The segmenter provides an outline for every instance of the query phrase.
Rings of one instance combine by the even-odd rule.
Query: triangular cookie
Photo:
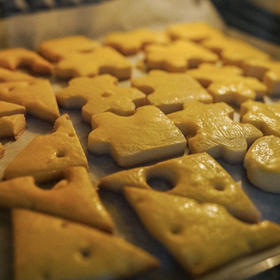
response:
[[[31,81],[35,79],[34,77],[25,73],[18,71],[10,70],[0,67],[0,82],[24,81]]]
[[[130,244],[121,239],[88,227],[61,219],[25,210],[17,209],[12,211],[13,223],[14,249],[14,258],[15,280],[52,279],[52,280],[89,279],[114,279],[120,277],[129,277],[158,266],[158,260],[141,249]]]
[[[63,115],[56,120],[53,133],[48,135],[40,135],[35,138],[20,152],[4,171],[4,176],[6,179],[23,176],[33,176],[37,182],[44,182],[58,179],[62,177],[62,171],[66,168],[73,166],[81,166],[88,167],[87,160],[82,147],[77,136],[71,121],[68,115]]]
[[[16,139],[24,132],[26,124],[25,118],[24,114],[13,114],[15,115],[11,115],[0,117],[0,138],[6,138],[11,137],[15,139]]]
[[[2,101],[0,101],[0,117],[5,116],[17,114],[24,114],[25,112],[25,107],[20,105],[8,102]]]
[[[197,275],[202,274],[234,260],[280,244],[280,226],[266,220],[257,224],[248,224],[240,221],[232,217],[223,207],[216,204],[205,203],[201,204],[191,199],[175,196],[168,195],[163,193],[132,188],[125,188],[125,194],[128,200],[139,216],[141,220],[153,236],[163,243],[183,267],[186,270],[192,274]]]

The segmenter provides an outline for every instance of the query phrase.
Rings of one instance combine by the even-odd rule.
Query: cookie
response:
[[[196,100],[200,101],[204,103],[211,103],[213,100],[212,96],[196,81],[188,75],[184,73],[170,73],[159,70],[151,70],[148,75],[138,78],[132,79],[132,86],[133,86],[144,92],[148,95],[147,98],[150,104],[154,105],[163,111],[165,114],[180,110],[183,108],[183,103],[189,100]]]
[[[16,71],[10,70],[0,67],[0,82],[7,82],[24,81],[33,81],[35,78],[32,76],[25,73],[19,72],[21,71]]]
[[[87,160],[71,121],[68,115],[63,115],[56,120],[53,133],[46,135],[40,135],[36,137],[20,152],[16,156],[4,171],[4,178],[8,179],[16,177],[27,176],[33,176],[36,182],[45,182],[55,180],[61,178],[63,174],[63,170],[69,167],[76,166],[82,166],[88,168]]]
[[[183,153],[186,146],[186,141],[183,135],[177,127],[157,108],[151,105],[139,107],[133,116],[118,116],[110,112],[101,113],[92,117],[92,126],[94,130],[89,134],[88,141],[88,150],[96,154],[110,154],[119,166],[128,167],[154,160],[160,160],[169,157],[175,156]]]
[[[82,107],[82,116],[85,121],[90,122],[93,115],[100,113],[109,111],[121,115],[132,115],[135,111],[135,107],[141,105],[145,104],[146,95],[136,89],[120,87],[117,84],[117,78],[107,74],[94,77],[94,78],[83,77],[75,78],[71,80],[68,87],[61,90],[56,93],[57,100],[60,105],[66,108],[78,108]]]
[[[0,159],[4,156],[5,150],[4,145],[3,147],[2,143],[0,143]]]
[[[81,36],[71,36],[67,37],[59,38],[43,41],[39,46],[39,50],[40,54],[50,61],[57,62],[63,59],[69,55],[73,53],[86,53],[96,49],[98,47],[100,47],[100,45],[97,41],[91,40],[89,38],[79,35]]]
[[[165,246],[186,271],[194,275],[199,275],[219,267],[236,259],[247,256],[280,244],[280,226],[269,221],[263,221],[257,224],[249,224],[241,221],[231,216],[224,207],[216,204],[208,203],[200,203],[192,199],[170,195],[163,193],[132,188],[125,188],[125,195],[131,205],[134,209],[149,232]]]
[[[264,191],[276,193],[280,193],[280,184],[279,186],[280,178],[280,138],[273,135],[265,136],[258,139],[254,142],[248,151],[245,157],[244,162],[244,166],[247,172],[247,176],[251,183]]]
[[[7,116],[17,114],[25,114],[25,107],[20,105],[3,101],[0,101],[0,117],[5,116]]]
[[[248,222],[256,222],[260,219],[260,214],[256,208],[247,196],[242,190],[239,184],[224,170],[222,166],[206,153],[198,153],[177,158],[158,163],[150,166],[136,168],[129,170],[122,171],[103,177],[98,186],[103,189],[108,189],[116,191],[120,191],[127,186],[142,188],[147,189],[151,189],[149,183],[153,179],[157,178],[163,180],[173,187],[165,193],[182,196],[194,199],[200,202],[209,202],[223,205],[231,214],[239,218]]]
[[[33,72],[39,74],[48,75],[52,73],[53,67],[51,63],[50,63],[35,52],[22,48],[13,48],[11,49],[5,49],[0,51],[0,66],[11,70],[15,70],[19,68],[20,67],[26,67],[32,71]]]
[[[25,118],[23,114],[13,114],[15,115],[4,116],[0,117],[0,138],[8,138],[12,137],[12,138],[16,139],[24,132],[26,124]]]
[[[210,51],[192,42],[178,40],[171,44],[165,46],[159,45],[151,45],[146,47],[144,51],[145,53],[145,63],[148,69],[160,69],[165,70],[171,72],[183,72],[190,68],[197,67],[201,63],[206,62],[213,63],[218,61],[218,56]]]
[[[91,183],[87,170],[83,167],[70,167],[70,168],[63,170],[63,179],[56,183],[52,189],[42,189],[34,183],[34,178],[30,176],[26,177],[22,177],[0,182],[0,203],[1,207],[16,208],[25,208],[57,216],[104,230],[110,232],[114,230],[114,225],[110,216],[100,200],[96,190]]]
[[[27,112],[32,115],[41,119],[52,122],[56,120],[59,115],[58,107],[53,90],[49,81],[45,80],[37,79],[30,82],[10,82],[0,83],[0,100],[18,104],[24,106]]]
[[[146,46],[153,43],[161,44],[165,44],[169,42],[168,36],[163,32],[155,31],[147,29],[138,29],[133,31],[121,32],[117,32],[111,33],[107,36],[106,36],[104,40],[104,44],[113,48],[125,55],[132,55],[137,53],[143,49]]]
[[[149,269],[154,268],[159,266],[158,260],[145,251],[130,244],[122,239],[85,226],[62,219],[21,209],[16,209],[12,211],[14,260],[14,270],[15,280],[46,279],[56,280],[61,279],[114,279],[123,277],[131,277]]]
[[[215,158],[219,158],[220,157],[231,163],[238,163],[242,161],[247,149],[253,142],[253,141],[262,136],[262,132],[250,124],[241,124],[232,119],[234,111],[232,107],[224,103],[204,104],[197,101],[189,101],[184,104],[184,110],[167,115],[188,138],[188,145],[192,153],[207,152]]]
[[[55,71],[58,77],[67,78],[82,76],[87,76],[91,77],[100,74],[110,74],[116,77],[121,80],[129,78],[131,74],[131,65],[129,61],[123,56],[119,53],[113,49],[109,47],[102,47],[90,52],[82,53],[75,53],[66,57],[57,64]]]
[[[240,113],[242,123],[250,123],[263,132],[264,135],[271,135],[280,136],[280,103],[269,104],[265,104],[261,102],[251,101],[247,101],[247,102],[242,103]]]

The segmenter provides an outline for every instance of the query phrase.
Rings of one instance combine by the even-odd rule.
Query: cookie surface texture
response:
[[[56,280],[67,279],[112,279],[122,277],[130,277],[147,270],[158,266],[158,260],[148,253],[121,239],[94,229],[62,219],[49,216],[26,210],[14,209],[12,213],[14,243],[14,260],[15,280],[46,279]]]
[[[186,146],[186,141],[183,135],[177,127],[156,107],[150,105],[148,106],[139,107],[134,115],[126,117],[116,115],[110,112],[101,113],[92,117],[92,126],[94,130],[89,134],[88,141],[88,150],[97,154],[110,154],[119,165],[125,167],[132,166],[154,160],[158,160],[182,154]]]
[[[248,147],[253,143],[253,141],[262,136],[262,133],[252,125],[248,124],[242,124],[232,120],[234,109],[225,103],[205,104],[195,101],[189,101],[184,104],[184,110],[167,115],[188,138],[188,145],[192,153],[203,152],[207,152],[215,158],[221,157],[231,163],[237,163],[242,161],[246,152]]]
[[[225,208],[217,204],[205,203],[199,203],[191,199],[175,196],[153,191],[142,190],[135,188],[126,188],[125,193],[126,197],[139,216],[141,220],[151,234],[165,246],[183,267],[187,271],[194,275],[199,275],[237,259],[280,244],[280,229],[279,225],[266,221],[256,224],[250,224],[242,222],[230,215]]]
[[[0,82],[20,81],[31,81],[35,79],[34,77],[25,73],[23,73],[19,71],[15,71],[7,69],[0,67]]]
[[[68,87],[61,90],[56,93],[56,96],[59,104],[67,108],[80,108],[82,105],[82,116],[85,121],[90,122],[93,115],[100,113],[109,111],[121,115],[130,115],[134,113],[136,106],[141,105],[145,103],[145,94],[136,89],[120,87],[117,84],[117,79],[109,74],[94,77],[94,78],[83,77],[75,78],[71,80]]]

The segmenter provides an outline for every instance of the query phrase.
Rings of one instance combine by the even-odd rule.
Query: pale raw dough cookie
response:
[[[91,40],[88,38],[84,36],[71,36],[67,37],[59,38],[43,41],[39,46],[39,52],[46,58],[51,61],[56,62],[60,61],[66,57],[70,54],[77,52],[78,53],[85,53],[94,50],[98,47],[100,47],[100,45],[97,41]]]
[[[5,49],[0,51],[0,66],[7,68],[11,70],[15,70],[19,68],[20,67],[25,67],[29,68],[32,72],[39,74],[50,74],[52,73],[53,65],[46,60],[35,52],[22,48],[13,48],[11,49]]]
[[[120,79],[126,79],[130,77],[131,73],[131,65],[129,61],[123,56],[119,53],[113,49],[109,47],[102,47],[90,52],[84,53],[75,53],[68,56],[64,59],[59,62],[56,67],[56,75],[60,77],[67,78],[75,77],[80,76],[95,76],[99,74],[110,74]]]
[[[240,114],[242,123],[250,123],[263,132],[264,135],[274,135],[280,137],[280,103],[269,104],[265,104],[261,102],[251,101],[246,101],[241,106]]]
[[[188,138],[188,145],[192,153],[203,152],[207,152],[216,158],[222,157],[227,161],[231,163],[240,163],[243,159],[248,147],[258,138],[262,136],[262,132],[250,124],[242,124],[232,120],[234,111],[232,107],[224,103],[204,104],[197,101],[189,101],[184,104],[184,110],[167,115]]]
[[[57,216],[104,230],[109,232],[113,232],[114,226],[113,221],[100,200],[96,190],[90,180],[87,170],[83,167],[71,167],[63,171],[63,179],[56,183],[54,185],[52,189],[42,189],[34,183],[34,177],[22,177],[0,182],[0,203],[1,207],[16,208],[25,208]]]
[[[184,41],[175,41],[175,42],[166,46],[158,45],[151,45],[146,47],[144,51],[145,55],[145,63],[148,69],[160,69],[165,70],[171,72],[185,72],[188,68],[197,67],[201,63],[205,62],[214,63],[218,60],[218,56],[210,51],[192,42]]]
[[[125,117],[116,115],[110,112],[101,113],[92,117],[92,126],[94,130],[89,134],[88,141],[88,150],[97,154],[110,154],[119,166],[128,167],[133,166],[154,160],[158,160],[182,154],[186,147],[186,140],[178,128],[156,107],[150,105],[138,108],[134,115]]]
[[[85,226],[62,219],[26,210],[16,209],[12,211],[14,260],[14,270],[15,280],[47,279],[51,280],[72,279],[116,279],[120,277],[131,277],[152,268],[158,267],[159,263],[157,259],[143,250],[128,243],[122,239]]]
[[[269,221],[263,221],[257,224],[249,224],[241,221],[231,216],[224,207],[217,204],[205,203],[199,203],[194,200],[153,191],[143,190],[135,188],[126,188],[125,193],[126,197],[139,216],[141,220],[151,234],[165,246],[183,267],[187,271],[194,275],[199,275],[239,258],[244,257],[280,244],[280,226]]]
[[[165,44],[169,42],[168,36],[163,32],[155,31],[147,29],[139,29],[134,31],[120,32],[111,33],[105,37],[104,41],[105,45],[107,45],[119,51],[125,55],[132,55],[137,53],[143,49],[146,45],[154,43],[161,44]]]
[[[68,87],[61,90],[56,93],[56,96],[59,104],[66,108],[82,108],[82,116],[85,121],[90,122],[93,115],[100,113],[109,111],[121,115],[130,115],[134,113],[136,106],[144,105],[146,101],[146,95],[136,89],[130,88],[118,87],[116,78],[107,74],[108,75],[102,75],[91,78],[85,77],[75,78],[71,80]]]
[[[0,138],[12,137],[12,138],[16,139],[24,132],[26,124],[25,118],[24,114],[16,114],[12,115],[4,116],[0,117]]]
[[[4,178],[8,179],[16,177],[27,176],[33,176],[37,182],[45,182],[58,179],[62,177],[64,169],[74,166],[82,166],[88,168],[87,160],[71,121],[68,115],[63,115],[56,120],[53,133],[48,135],[41,135],[34,138],[21,152],[17,154],[13,161],[7,167],[4,172]]]
[[[200,202],[210,202],[220,204],[227,208],[230,213],[243,220],[250,222],[256,222],[260,219],[260,214],[248,197],[243,191],[239,184],[235,182],[231,176],[224,170],[222,166],[206,153],[197,153],[199,154],[188,155],[155,164],[150,166],[117,172],[102,178],[98,186],[101,188],[117,191],[121,191],[125,186],[138,187],[138,188],[151,189],[148,183],[151,178],[161,178],[172,184],[172,189],[165,192],[167,193],[182,196],[194,199]]]
[[[244,166],[247,171],[247,176],[251,183],[265,191],[276,193],[280,193],[280,138],[273,135],[262,137],[254,142],[248,151],[245,157],[244,162]]]
[[[161,109],[165,114],[180,110],[183,108],[183,103],[189,100],[196,100],[200,101],[204,103],[211,103],[213,100],[212,96],[195,80],[187,74],[183,73],[170,73],[159,70],[152,70],[147,76],[136,78],[132,80],[132,86],[133,86],[148,94],[147,98],[150,104],[154,105]]]
[[[18,81],[31,81],[35,79],[33,76],[23,73],[19,71],[7,70],[9,69],[1,68],[0,66],[0,82]]]
[[[0,83],[0,100],[18,104],[24,106],[27,112],[34,116],[44,120],[52,122],[56,120],[59,115],[59,111],[54,92],[49,81],[37,79],[30,82],[10,82]]]

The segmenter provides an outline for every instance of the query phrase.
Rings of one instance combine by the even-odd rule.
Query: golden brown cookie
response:
[[[5,150],[4,145],[3,147],[2,143],[0,143],[0,159],[4,156]]]
[[[94,130],[89,134],[88,141],[88,150],[96,154],[110,154],[118,165],[125,167],[133,166],[154,160],[158,160],[182,154],[186,146],[186,140],[178,128],[156,107],[151,105],[138,108],[133,116],[118,116],[110,112],[101,113],[92,117],[92,126]]]
[[[20,105],[3,101],[0,101],[0,117],[5,116],[7,116],[17,114],[25,114],[25,107]]]
[[[174,159],[169,160],[145,167],[136,168],[115,173],[102,178],[98,186],[101,188],[117,191],[121,191],[124,187],[129,186],[147,189],[151,189],[149,182],[154,179],[162,179],[173,187],[165,193],[182,196],[194,199],[200,202],[210,202],[223,205],[233,215],[243,220],[250,222],[258,222],[260,214],[256,208],[244,192],[238,183],[234,181],[232,177],[224,170],[222,166],[206,153],[197,153],[199,154],[187,155]]]
[[[199,203],[192,199],[170,195],[158,192],[143,190],[135,188],[126,188],[125,193],[126,197],[139,216],[141,220],[151,234],[162,243],[166,247],[182,266],[187,271],[194,275],[199,275],[219,267],[236,259],[247,256],[280,244],[280,226],[274,223],[267,221],[263,221],[257,224],[251,224],[245,223],[231,216],[224,207],[217,204],[205,203]]]
[[[211,103],[213,100],[212,96],[196,81],[187,74],[183,73],[170,73],[159,70],[152,70],[149,74],[143,77],[136,78],[132,80],[132,86],[133,86],[148,94],[147,98],[150,104],[154,105],[161,109],[165,114],[180,110],[183,108],[183,103],[189,100],[196,100],[200,101],[204,103]]]
[[[66,108],[78,108],[82,107],[82,115],[84,120],[91,123],[91,117],[96,114],[109,111],[121,115],[130,115],[134,113],[136,106],[145,104],[146,95],[136,89],[120,87],[117,84],[117,78],[107,74],[106,75],[102,75],[91,78],[85,77],[75,78],[71,80],[68,87],[61,90],[56,93],[56,96],[59,104]]]
[[[84,36],[78,35],[80,36],[71,36],[67,37],[59,38],[43,41],[39,46],[39,52],[46,58],[51,61],[56,62],[60,61],[66,57],[70,54],[75,53],[85,53],[94,50],[101,45],[97,41],[91,40]]]
[[[4,116],[0,117],[0,138],[12,137],[12,138],[16,139],[24,132],[26,124],[25,118],[24,114],[13,114],[15,115]]]
[[[147,252],[128,243],[122,239],[85,226],[62,219],[21,209],[16,209],[12,211],[14,260],[14,270],[15,280],[46,279],[58,280],[65,279],[115,279],[121,277],[131,277],[149,269],[154,268],[159,266],[158,260]]]
[[[88,168],[87,160],[71,121],[68,115],[63,115],[56,120],[54,127],[54,132],[48,135],[41,135],[34,138],[13,160],[4,171],[4,177],[7,179],[24,176],[33,176],[36,182],[45,182],[61,178],[65,169],[74,166],[82,166]]]
[[[23,73],[19,71],[10,70],[0,67],[0,82],[7,82],[24,81],[31,81],[35,79],[34,77],[25,73]]]
[[[241,124],[232,119],[234,111],[232,107],[224,103],[204,104],[197,101],[189,101],[184,104],[184,110],[169,114],[168,116],[184,134],[188,139],[188,145],[192,153],[203,152],[207,152],[215,158],[221,157],[231,163],[238,163],[242,161],[247,149],[253,142],[253,141],[262,136],[262,133],[252,125],[248,124]]]

